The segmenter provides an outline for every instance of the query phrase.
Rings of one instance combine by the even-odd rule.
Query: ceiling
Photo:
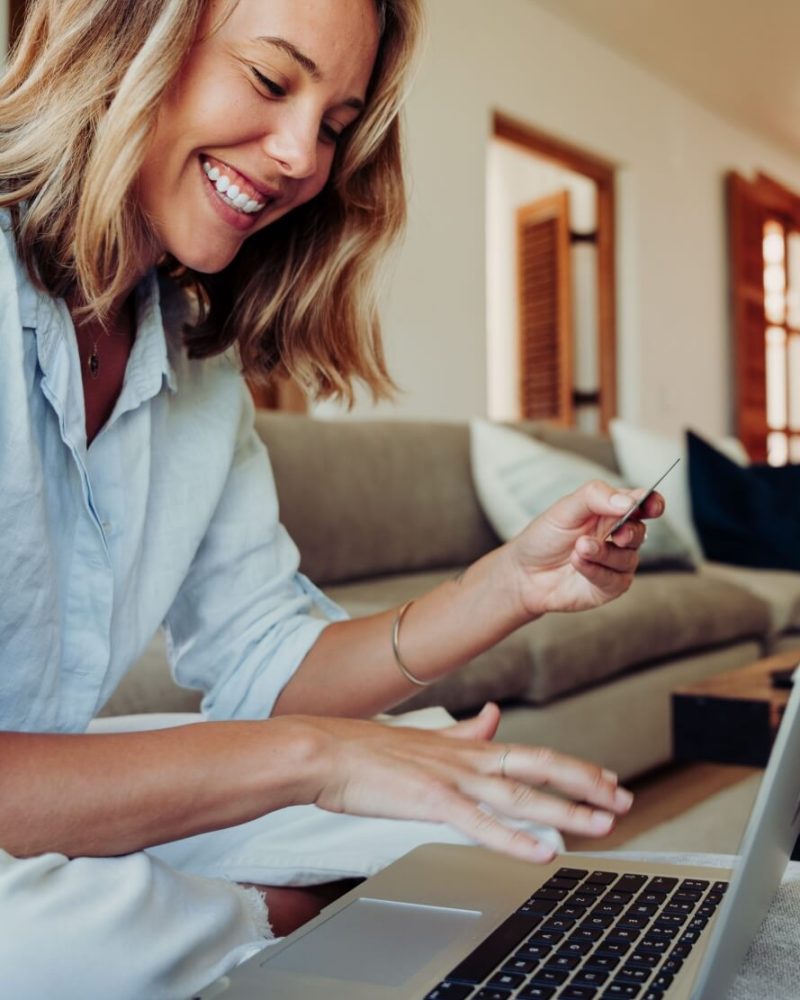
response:
[[[800,0],[766,0],[760,4],[751,0],[531,0],[538,5],[667,80],[718,113],[800,156]]]

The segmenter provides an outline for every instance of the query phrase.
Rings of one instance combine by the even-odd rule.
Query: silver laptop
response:
[[[277,945],[267,948],[197,995],[192,1000],[429,1000],[602,1000],[632,997],[642,1000],[723,1000],[778,888],[800,828],[800,670],[744,835],[735,870],[625,861],[614,855],[567,855],[546,866],[533,866],[478,847],[427,845],[414,850],[327,907],[320,915]]]

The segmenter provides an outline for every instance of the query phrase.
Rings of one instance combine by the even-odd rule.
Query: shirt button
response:
[[[101,524],[102,529],[105,534],[111,533],[112,525],[110,521],[102,521]]]

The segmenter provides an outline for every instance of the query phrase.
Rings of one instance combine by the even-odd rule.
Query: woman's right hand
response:
[[[629,811],[633,796],[618,786],[616,776],[596,765],[548,749],[492,742],[501,714],[496,705],[489,704],[477,716],[441,730],[421,730],[357,720],[295,716],[294,721],[310,728],[321,741],[310,769],[310,786],[304,799],[332,812],[378,817],[447,822],[481,845],[533,862],[549,862],[554,856],[553,847],[517,825],[520,820],[551,826],[565,832],[600,837],[611,831],[616,817]],[[543,792],[546,787],[558,794]]]

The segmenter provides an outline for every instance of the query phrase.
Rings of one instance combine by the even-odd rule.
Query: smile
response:
[[[221,200],[236,211],[246,215],[253,215],[264,209],[267,203],[262,195],[258,192],[240,175],[231,176],[234,172],[225,172],[230,168],[204,157],[201,162],[204,173],[212,184]]]

